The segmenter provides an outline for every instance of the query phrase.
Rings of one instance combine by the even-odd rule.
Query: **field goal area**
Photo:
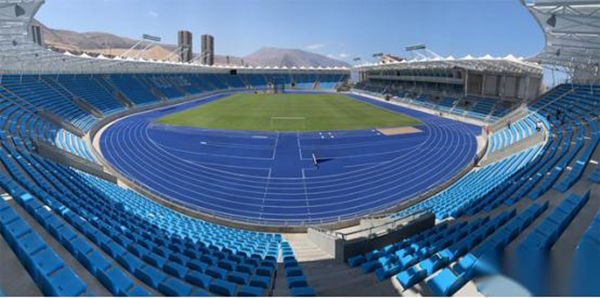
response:
[[[297,131],[306,130],[306,117],[270,117],[271,125],[271,129],[275,131]]]

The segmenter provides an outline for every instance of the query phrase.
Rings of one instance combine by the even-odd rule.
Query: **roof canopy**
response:
[[[590,74],[595,72],[597,77],[598,66],[600,59],[600,0],[521,0],[535,18],[545,34],[546,40],[545,51],[532,58],[542,63],[554,65],[571,69],[574,73],[581,72]]]
[[[495,58],[489,55],[477,58],[469,55],[465,57],[458,59],[451,57],[437,57],[430,59],[418,59],[394,63],[364,64],[357,67],[361,70],[431,70],[438,69],[442,70],[457,69],[463,69],[473,71],[524,74],[542,76],[542,68],[536,63],[526,61],[522,58],[517,58],[511,55],[500,58]]]
[[[141,59],[117,57],[113,59],[103,55],[95,57],[87,54],[75,54],[68,52],[61,53],[39,46],[33,42],[29,28],[32,18],[43,4],[45,0],[0,0],[0,73],[39,73],[43,74],[54,73],[185,73],[221,72],[226,73],[233,67],[224,65],[208,66],[196,64],[162,61],[150,61]],[[235,66],[243,72],[263,72],[267,70],[271,73],[287,73],[291,72],[298,73],[316,72],[323,73],[348,73],[349,69],[336,67],[326,68],[302,68],[302,70],[285,68],[239,67]]]

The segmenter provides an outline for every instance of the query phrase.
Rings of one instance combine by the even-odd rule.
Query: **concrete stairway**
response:
[[[308,284],[314,288],[317,296],[399,296],[390,279],[384,282],[379,282],[374,274],[365,275],[360,268],[351,268],[346,264],[335,260],[328,254],[316,246],[308,239],[307,234],[287,234],[283,236],[290,244],[294,250],[295,255],[307,278]],[[277,296],[289,293],[285,279],[283,265],[279,271],[277,283],[273,294]]]

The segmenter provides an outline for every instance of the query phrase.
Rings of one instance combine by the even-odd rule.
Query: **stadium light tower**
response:
[[[372,53],[372,57],[375,59],[375,63],[377,63],[377,59],[379,59],[380,62],[381,60],[381,56],[382,58],[384,54],[382,53],[384,52],[378,52],[373,54]]]
[[[136,58],[146,51],[152,46],[156,43],[161,41],[161,37],[149,35],[150,34],[143,34],[141,39],[130,48],[122,54],[120,56],[125,58],[127,53],[128,55],[132,50],[136,49],[139,45],[145,41],[149,41],[149,43],[139,52],[133,57]]]
[[[406,52],[409,52],[421,58],[428,60],[438,58],[442,58],[441,56],[434,52],[428,49],[426,45],[424,44],[414,44],[416,45],[407,46],[405,49]]]

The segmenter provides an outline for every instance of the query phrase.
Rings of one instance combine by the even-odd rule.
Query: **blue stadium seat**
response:
[[[186,281],[196,286],[200,287],[204,289],[208,289],[209,288],[212,277],[197,271],[191,270],[187,273],[187,274],[185,278]]]
[[[139,286],[137,286],[131,290],[126,296],[135,297],[147,297],[154,296],[151,294],[143,288]]]
[[[159,291],[167,296],[178,297],[189,296],[192,291],[192,287],[182,282],[178,279],[170,277],[160,283],[158,287]]]
[[[47,248],[40,251],[35,254],[36,255],[31,256],[31,265],[26,266],[32,275],[33,279],[38,283],[39,283],[46,277],[50,276],[54,274],[65,267],[65,264],[51,248]]]
[[[427,283],[429,287],[436,296],[451,296],[459,289],[465,284],[466,280],[462,275],[458,276],[449,269],[447,268],[442,270],[439,274],[435,276],[430,280]]]
[[[248,286],[249,285],[243,285],[245,286],[241,286],[236,295],[237,296],[253,296],[260,297],[265,296],[265,290],[264,288]]]
[[[420,270],[415,267],[417,266],[413,266],[401,272],[401,273],[397,275],[397,279],[398,281],[402,286],[405,290],[410,288],[417,283],[421,281],[426,277],[427,273],[427,271],[423,269]]]
[[[167,277],[167,275],[149,266],[145,265],[144,266],[136,268],[134,275],[139,279],[154,289],[158,289],[158,285]]]
[[[71,269],[66,267],[61,270],[59,270],[49,276],[43,277],[41,282],[42,284],[42,290],[45,295],[54,296],[69,297],[73,297],[78,296],[82,294],[87,290],[87,286]]]
[[[250,280],[249,285],[251,286],[265,288],[265,289],[270,287],[271,285],[271,277],[259,276],[254,275]]]
[[[119,268],[114,267],[108,271],[100,272],[98,276],[98,280],[115,296],[126,296],[128,291],[132,289],[135,285],[133,281],[129,277],[125,276]]]
[[[78,257],[78,259],[94,276],[99,277],[100,273],[105,271],[111,267],[111,263],[102,256],[98,251],[94,250],[94,251],[86,255]]]
[[[210,284],[209,289],[209,291],[222,296],[234,296],[236,292],[236,284],[224,280],[218,279],[213,279]]]
[[[316,294],[313,288],[311,287],[295,287],[297,288],[292,288],[290,292],[291,296],[295,297],[312,296],[316,296]]]

